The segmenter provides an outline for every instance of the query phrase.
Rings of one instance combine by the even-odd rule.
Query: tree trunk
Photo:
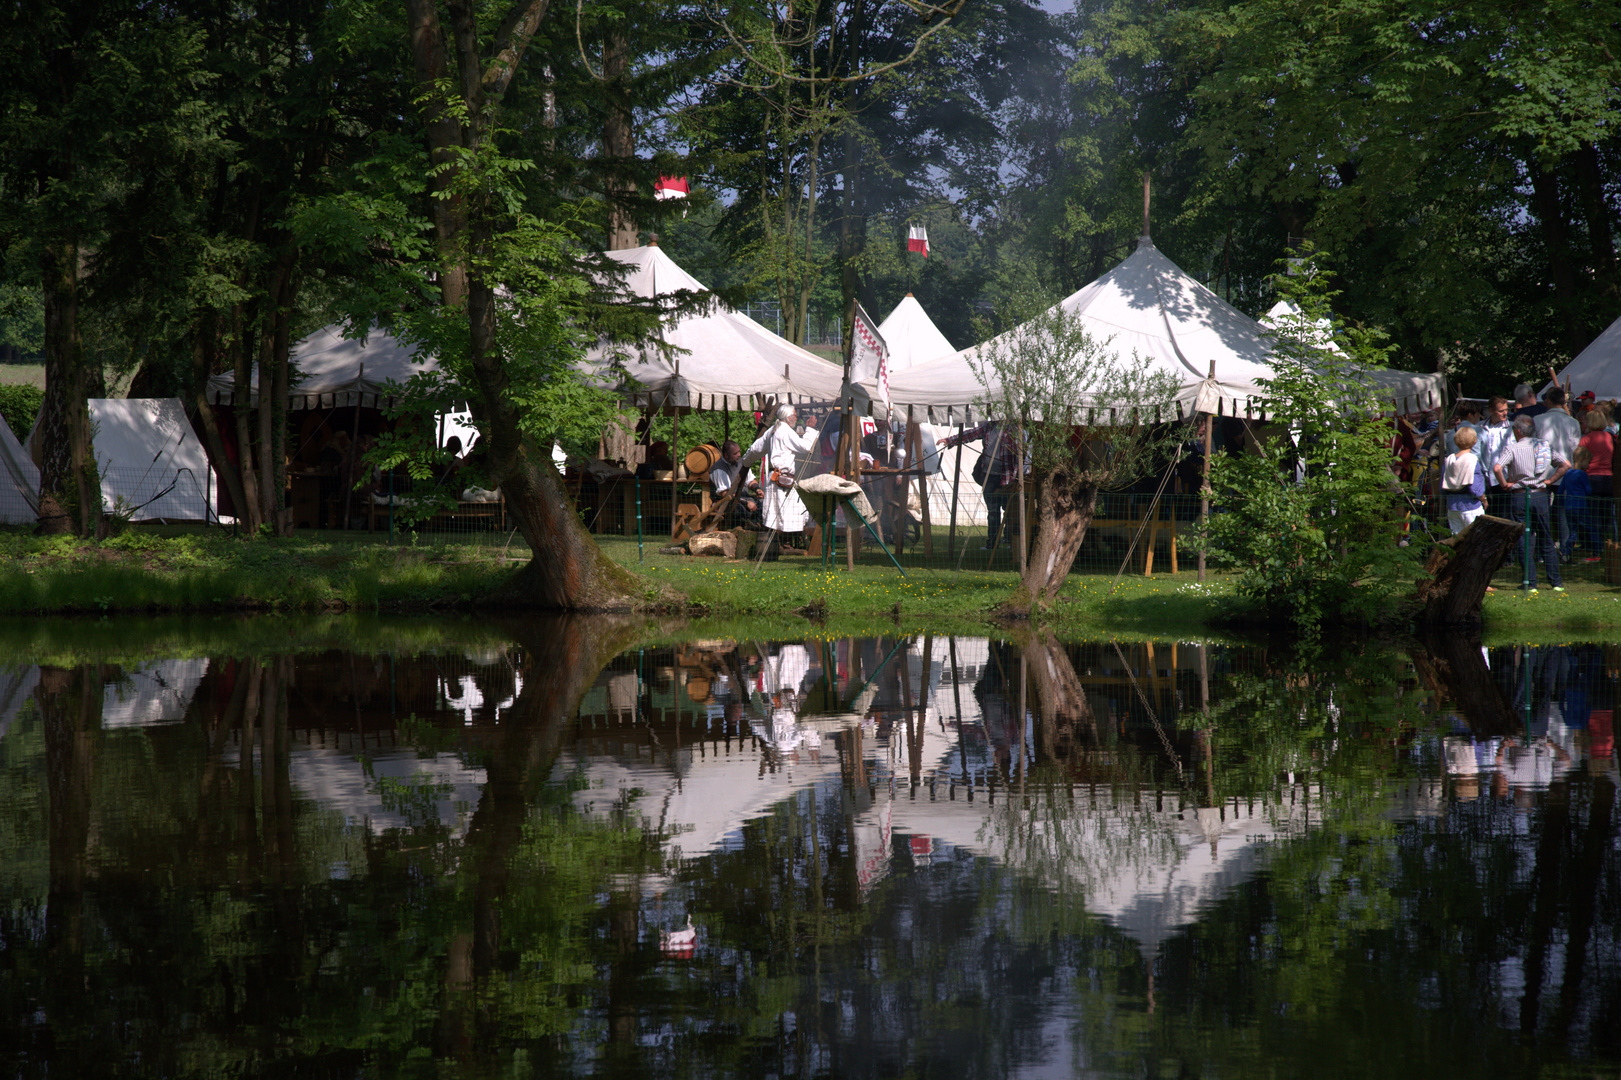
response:
[[[1022,583],[1023,590],[1032,605],[1051,603],[1058,595],[1077,555],[1095,513],[1098,493],[1096,487],[1078,487],[1065,473],[1052,473],[1039,479],[1036,495],[1036,530],[1034,546],[1025,567]]]
[[[450,200],[435,200],[435,222],[441,256],[441,303],[448,309],[465,308],[469,323],[469,358],[480,400],[476,404],[490,444],[488,467],[532,552],[531,560],[501,592],[508,602],[557,610],[601,610],[625,606],[636,583],[633,577],[606,558],[587,531],[561,483],[547,448],[533,447],[521,432],[519,410],[508,394],[510,383],[497,347],[494,287],[471,265],[475,254],[489,250],[494,225],[487,221],[470,221],[465,207]],[[510,10],[489,69],[482,68],[477,30],[468,0],[453,0],[451,7],[458,86],[470,120],[466,127],[446,120],[443,108],[431,104],[423,123],[434,161],[453,162],[459,149],[475,146],[488,129],[487,110],[497,105],[547,7],[547,0],[521,0]],[[435,81],[451,72],[450,54],[433,0],[406,0],[417,70],[425,92],[438,93]]]
[[[237,506],[237,519],[245,535],[251,538],[256,535],[263,520],[254,443],[251,381],[252,365],[248,348],[242,334],[242,321],[239,310],[233,317],[231,349],[234,381],[233,414],[238,456],[238,470],[245,500]],[[268,396],[268,387],[261,386],[260,403]]]
[[[1534,157],[1527,163],[1533,185],[1532,202],[1543,236],[1549,275],[1554,286],[1557,304],[1565,329],[1566,345],[1573,356],[1588,344],[1588,336],[1581,317],[1575,274],[1569,255],[1568,232],[1556,172],[1544,169]]]
[[[86,367],[79,321],[80,271],[80,245],[69,239],[46,244],[42,260],[45,368],[46,384],[39,420],[41,450],[39,528],[50,533],[76,532],[83,537],[99,536],[101,529],[101,493],[94,460],[86,391]]]
[[[1461,533],[1442,541],[1432,553],[1426,565],[1427,580],[1421,581],[1413,598],[1420,607],[1418,619],[1421,625],[1435,627],[1480,624],[1483,597],[1492,577],[1523,534],[1524,524],[1490,516],[1481,516]]]
[[[615,31],[605,36],[603,48],[603,77],[607,111],[602,140],[603,155],[610,172],[606,187],[609,204],[608,250],[622,250],[637,246],[639,237],[637,226],[624,203],[635,187],[619,173],[634,158],[634,135],[630,110],[626,104],[623,82],[628,65],[628,46],[623,33]]]
[[[1605,184],[1597,148],[1591,142],[1583,143],[1575,155],[1578,189],[1582,202],[1597,283],[1602,295],[1612,302],[1621,296],[1621,273],[1618,269],[1610,209],[1605,192]]]
[[[191,397],[196,416],[202,431],[210,462],[220,482],[225,488],[234,508],[244,505],[246,496],[236,469],[230,463],[217,415],[207,398],[207,384],[211,369],[212,340],[207,325],[209,320],[205,318],[202,326],[194,330]]]

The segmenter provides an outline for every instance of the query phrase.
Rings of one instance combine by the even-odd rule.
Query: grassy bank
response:
[[[17,531],[0,533],[0,615],[152,613],[475,611],[488,606],[527,549],[516,544],[451,542],[387,545],[378,535],[310,532],[287,540],[245,543],[216,530],[139,529],[97,545],[62,537],[42,538]],[[821,569],[816,560],[794,555],[766,564],[660,555],[651,543],[639,553],[634,539],[602,537],[606,554],[646,579],[649,600],[671,590],[687,598],[704,623],[745,629],[767,625],[827,624],[847,633],[926,629],[941,633],[983,633],[1017,583],[1011,571],[955,571],[912,566],[904,577],[890,565],[864,561],[852,572]],[[1073,574],[1048,622],[1063,636],[1220,637],[1221,614],[1233,599],[1230,579],[1217,573],[1203,586],[1188,572],[1151,577]],[[1567,573],[1568,592],[1526,595],[1518,590],[1518,569],[1506,566],[1484,608],[1488,636],[1600,634],[1621,629],[1621,590],[1599,581],[1597,566],[1577,563]]]

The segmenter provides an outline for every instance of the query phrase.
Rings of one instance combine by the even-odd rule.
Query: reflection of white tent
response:
[[[842,379],[842,368],[776,335],[745,315],[719,306],[705,314],[688,314],[666,325],[661,337],[677,351],[668,357],[651,345],[628,349],[627,374],[643,387],[633,398],[638,404],[700,409],[751,409],[761,397],[774,396],[787,401],[832,401],[838,397]],[[655,245],[605,253],[627,267],[622,288],[643,300],[680,291],[703,292],[708,290]],[[587,362],[599,366],[609,362],[611,349],[597,348],[590,355]]]
[[[1591,390],[1599,400],[1621,399],[1621,318],[1609,326],[1557,374],[1561,385],[1569,385],[1576,395]],[[1545,389],[1551,388],[1551,382]]]
[[[1144,236],[1132,256],[1059,304],[1067,312],[1079,315],[1089,331],[1123,358],[1136,353],[1175,378],[1180,388],[1174,401],[1184,414],[1199,411],[1241,416],[1263,390],[1257,381],[1270,376],[1269,345],[1256,323],[1177,267]],[[891,377],[891,397],[902,411],[909,404],[925,411],[932,421],[945,422],[978,412],[973,406],[988,393],[974,373],[993,347],[1005,343],[1006,335],[953,356],[923,363]]]
[[[94,454],[101,476],[103,502],[109,510],[133,510],[133,520],[206,520],[212,516],[211,477],[207,456],[177,398],[92,399],[88,402],[93,431]]]
[[[939,330],[910,291],[905,297],[878,326],[878,330],[889,350],[889,368],[892,375],[925,362],[953,355],[958,351]]]
[[[391,382],[404,385],[415,373],[437,369],[436,359],[416,360],[415,351],[390,333],[375,329],[362,339],[345,339],[342,324],[333,324],[310,336],[293,349],[290,359],[297,376],[289,388],[289,408],[296,410],[355,406],[381,407],[389,403],[385,385]],[[208,400],[217,404],[233,404],[235,397],[234,375],[228,373],[210,377],[207,389]],[[256,365],[250,379],[253,406],[258,402],[258,374]]]
[[[1360,371],[1378,390],[1381,401],[1393,402],[1398,413],[1408,413],[1441,406],[1445,400],[1445,376],[1441,373],[1417,373],[1385,368],[1365,368]],[[1286,319],[1301,318],[1298,308],[1287,300],[1280,300],[1259,320],[1264,328],[1275,329]],[[1337,354],[1342,351],[1333,339],[1330,320],[1323,318],[1316,321],[1313,344]]]
[[[177,722],[183,720],[193,697],[208,667],[207,659],[171,659],[144,664],[127,672],[124,678],[107,686],[104,692],[102,720],[104,727],[115,728]]]
[[[0,417],[0,524],[32,524],[37,518],[39,479],[38,468],[24,450],[4,420]]]
[[[455,753],[441,753],[425,758],[413,750],[390,751],[368,750],[364,762],[350,752],[305,746],[289,754],[289,775],[292,786],[326,810],[342,814],[349,825],[367,825],[374,835],[392,828],[404,829],[438,822],[459,836],[465,829],[482,795],[485,778],[484,769],[467,767]]]
[[[0,668],[0,739],[3,739],[25,704],[31,699],[39,680],[40,670],[38,664],[19,668]]]

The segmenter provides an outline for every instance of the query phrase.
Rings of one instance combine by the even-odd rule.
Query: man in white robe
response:
[[[782,405],[777,408],[775,423],[752,444],[740,462],[740,470],[745,470],[755,462],[760,462],[759,474],[764,491],[763,522],[766,527],[784,533],[801,532],[810,525],[810,515],[792,484],[815,445],[817,430],[807,427],[803,436],[795,431],[797,413],[792,405]]]

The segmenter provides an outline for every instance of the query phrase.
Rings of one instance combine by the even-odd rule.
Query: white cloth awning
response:
[[[302,341],[293,348],[290,359],[294,372],[287,401],[291,410],[360,406],[371,408],[385,407],[393,402],[387,384],[404,384],[417,372],[437,370],[437,359],[430,357],[419,360],[414,349],[386,331],[374,328],[364,338],[345,338],[342,324],[332,324]],[[236,394],[234,375],[227,373],[210,377],[206,391],[211,404],[235,404]],[[258,405],[258,376],[256,364],[251,377],[250,405]]]
[[[838,399],[843,368],[785,340],[741,313],[717,306],[705,313],[682,315],[666,325],[661,338],[674,349],[669,356],[653,345],[627,349],[626,374],[640,386],[626,396],[641,407],[713,410],[750,410],[766,398],[795,403]],[[605,253],[628,268],[622,284],[628,294],[645,299],[687,291],[697,293],[709,291],[655,245]],[[587,364],[594,373],[604,373],[615,351],[600,345],[588,355]]]
[[[1568,385],[1575,396],[1591,390],[1599,400],[1621,400],[1621,317],[1609,326],[1557,374],[1561,386]],[[1552,382],[1543,387],[1544,392],[1552,387]]]
[[[1444,373],[1422,373],[1383,368],[1359,368],[1360,372],[1377,388],[1380,400],[1389,403],[1398,415],[1444,406],[1446,398],[1446,382]],[[1299,309],[1288,300],[1279,300],[1259,321],[1264,328],[1273,329],[1282,319],[1299,317]],[[1342,352],[1332,337],[1332,328],[1327,318],[1316,322],[1316,345],[1336,353]]]

